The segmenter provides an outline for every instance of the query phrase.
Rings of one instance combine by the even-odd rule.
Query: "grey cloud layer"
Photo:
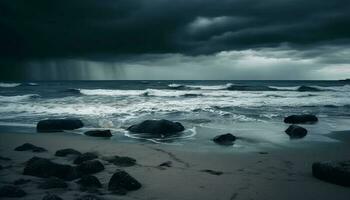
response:
[[[26,59],[46,57],[54,58],[67,57],[84,57],[103,54],[114,55],[127,54],[180,53],[189,55],[210,54],[225,50],[242,50],[252,48],[277,47],[285,43],[296,49],[307,49],[322,45],[348,45],[350,38],[350,4],[348,0],[334,0],[330,1],[310,0],[218,0],[87,0],[38,0],[34,1],[20,0],[1,0],[0,5],[0,56],[7,58]]]

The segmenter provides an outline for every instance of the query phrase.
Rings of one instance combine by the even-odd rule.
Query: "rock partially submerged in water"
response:
[[[37,131],[40,132],[61,132],[65,130],[72,130],[80,128],[82,128],[84,125],[82,121],[78,119],[70,118],[72,119],[50,119],[39,121],[37,125]]]
[[[307,86],[300,86],[297,90],[297,91],[302,92],[318,92],[323,90],[320,89],[315,87]]]
[[[321,180],[332,183],[344,186],[350,187],[350,160],[346,161],[334,162],[319,162],[313,163],[312,168],[312,170],[313,176]]]
[[[166,137],[181,132],[185,130],[184,126],[180,123],[178,122],[174,122],[167,120],[161,119],[163,120],[147,120],[135,125],[130,126],[127,130],[131,132],[138,133],[146,133],[151,134],[155,136],[164,136]]]
[[[40,152],[46,152],[47,150],[45,148],[39,147],[29,143],[26,143],[22,145],[15,148],[14,150],[17,151],[25,151]]]
[[[24,197],[26,194],[27,193],[18,187],[10,185],[5,185],[0,188],[0,197],[7,197],[11,198],[20,197]]]
[[[123,191],[131,191],[140,189],[142,185],[134,178],[131,176],[126,172],[121,170],[117,170],[113,175],[110,180],[108,186],[108,190],[113,191],[118,191],[116,192]]]
[[[74,164],[80,164],[86,161],[92,160],[98,158],[98,157],[95,153],[89,152],[82,154],[77,157],[74,161]]]
[[[226,134],[220,135],[219,135],[213,138],[213,141],[218,144],[223,145],[233,145],[235,140],[237,139],[237,137],[229,133]]]
[[[90,130],[92,131],[88,131],[84,133],[85,135],[95,137],[112,137],[111,131],[109,130]]]
[[[68,186],[66,182],[61,179],[60,179],[56,177],[50,177],[40,184],[39,184],[38,188],[42,189],[46,189],[61,188],[67,188]]]
[[[294,124],[300,124],[311,123],[315,123],[319,120],[318,119],[315,115],[304,114],[306,115],[292,115],[285,118],[284,121],[285,123]]]
[[[29,175],[44,178],[55,177],[60,178],[67,181],[70,181],[78,178],[79,176],[76,169],[70,165],[66,165],[55,163],[49,160],[49,159],[37,157],[34,157],[27,161],[23,173],[25,175]]]
[[[56,151],[55,156],[62,157],[64,157],[70,155],[76,155],[78,156],[82,154],[78,151],[70,148],[66,148],[68,149],[63,149]]]
[[[304,128],[300,126],[294,125],[290,125],[285,131],[285,133],[289,135],[291,139],[297,139],[305,137],[307,134],[307,130]]]

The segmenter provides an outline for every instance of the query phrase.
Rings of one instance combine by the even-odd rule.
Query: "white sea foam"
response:
[[[20,83],[0,83],[0,87],[6,88],[10,88],[19,86],[22,84]]]
[[[40,97],[40,95],[36,94],[26,94],[28,95],[24,95],[8,96],[0,96],[0,102],[16,102],[23,101],[31,99]]]

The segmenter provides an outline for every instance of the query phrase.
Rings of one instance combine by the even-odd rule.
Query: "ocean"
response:
[[[327,141],[332,142],[333,140],[325,136],[333,131],[347,130],[350,119],[350,86],[348,82],[334,81],[223,81],[56,81],[22,82],[14,83],[4,82],[0,83],[0,132],[8,132],[35,133],[36,124],[40,120],[50,118],[80,118],[86,126],[80,130],[70,131],[75,134],[82,134],[85,130],[96,129],[111,129],[114,135],[113,139],[124,142],[152,142],[170,145],[183,145],[193,147],[212,146],[211,138],[216,135],[229,132],[247,139],[245,143],[264,145],[282,145],[289,140],[283,131],[289,126],[283,123],[283,117],[293,114],[316,114],[319,118],[319,123],[315,125],[305,125],[309,131],[308,136],[302,141]],[[186,131],[177,137],[169,138],[143,138],[139,135],[130,134],[125,129],[129,126],[147,119],[166,119],[180,122],[186,127]],[[243,148],[247,145],[243,143],[235,145],[236,148]]]

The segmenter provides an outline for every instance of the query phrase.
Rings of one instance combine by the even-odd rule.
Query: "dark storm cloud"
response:
[[[106,54],[110,55],[156,53],[208,54],[226,50],[242,50],[250,48],[271,47],[287,44],[293,47],[302,49],[316,46],[320,44],[331,44],[338,41],[349,43],[350,35],[350,4],[347,0],[322,1],[316,0],[230,0],[179,0],[175,1],[169,0],[42,0],[31,1],[23,0],[1,0],[0,5],[0,52],[2,57],[21,59],[49,57],[84,57],[93,55]]]

